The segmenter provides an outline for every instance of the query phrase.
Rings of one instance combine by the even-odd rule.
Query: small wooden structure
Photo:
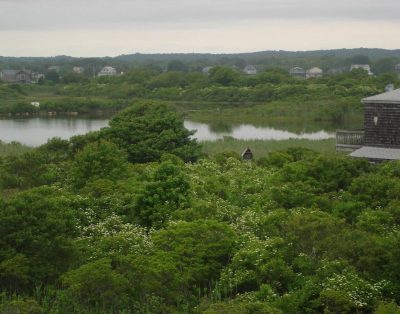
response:
[[[253,159],[253,154],[251,150],[247,147],[243,152],[241,155],[243,160],[248,161],[254,160]]]
[[[364,105],[364,130],[337,130],[336,135],[337,142],[336,147],[337,151],[342,151],[351,152],[350,156],[357,157],[364,157],[374,161],[400,159],[400,88],[374,96],[363,99],[362,102]]]

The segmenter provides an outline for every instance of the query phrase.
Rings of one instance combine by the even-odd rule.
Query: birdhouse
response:
[[[248,161],[254,160],[253,159],[253,154],[251,150],[249,149],[251,148],[246,148],[241,155],[243,160]]]

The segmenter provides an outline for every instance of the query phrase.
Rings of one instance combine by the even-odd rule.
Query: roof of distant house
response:
[[[0,72],[4,74],[10,74],[8,75],[15,74],[19,71],[17,70],[1,70]]]
[[[317,67],[314,67],[312,68],[308,70],[307,69],[307,73],[314,73],[316,74],[323,73],[323,70]]]
[[[305,73],[305,70],[303,68],[297,67],[292,67],[294,68],[290,69],[290,73]]]
[[[115,68],[111,66],[106,66],[101,69],[107,71],[110,70],[112,71],[115,70]]]
[[[374,96],[368,97],[363,99],[362,102],[366,104],[371,103],[377,103],[396,104],[400,104],[400,89],[395,89],[397,90],[394,90],[379,94]]]

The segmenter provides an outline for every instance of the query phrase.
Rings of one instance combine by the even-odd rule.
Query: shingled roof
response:
[[[365,98],[361,101],[365,104],[373,103],[378,104],[382,103],[387,104],[400,104],[400,89],[396,89],[396,90],[391,91],[380,94],[373,96]]]

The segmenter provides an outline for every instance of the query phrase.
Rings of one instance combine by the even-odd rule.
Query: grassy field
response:
[[[20,155],[33,149],[34,148],[29,147],[16,142],[6,143],[0,141],[0,156],[13,155]]]
[[[361,106],[350,109],[346,104],[327,99],[318,101],[276,101],[261,103],[254,103],[244,106],[238,105],[222,106],[218,106],[218,102],[213,104],[214,108],[206,107],[201,110],[190,110],[185,104],[180,106],[186,110],[185,112],[188,118],[207,123],[218,119],[235,123],[244,123],[249,122],[255,125],[264,125],[266,121],[280,123],[297,122],[301,120],[310,122],[315,121],[327,124],[336,124],[348,120],[357,122],[361,121],[363,115]]]
[[[226,140],[200,142],[202,143],[204,153],[211,157],[216,154],[223,152],[232,151],[240,154],[248,147],[252,150],[255,159],[266,156],[273,151],[283,150],[292,147],[302,147],[307,148],[324,153],[335,153],[335,139],[319,140],[294,139],[286,140],[248,140],[224,139]]]

